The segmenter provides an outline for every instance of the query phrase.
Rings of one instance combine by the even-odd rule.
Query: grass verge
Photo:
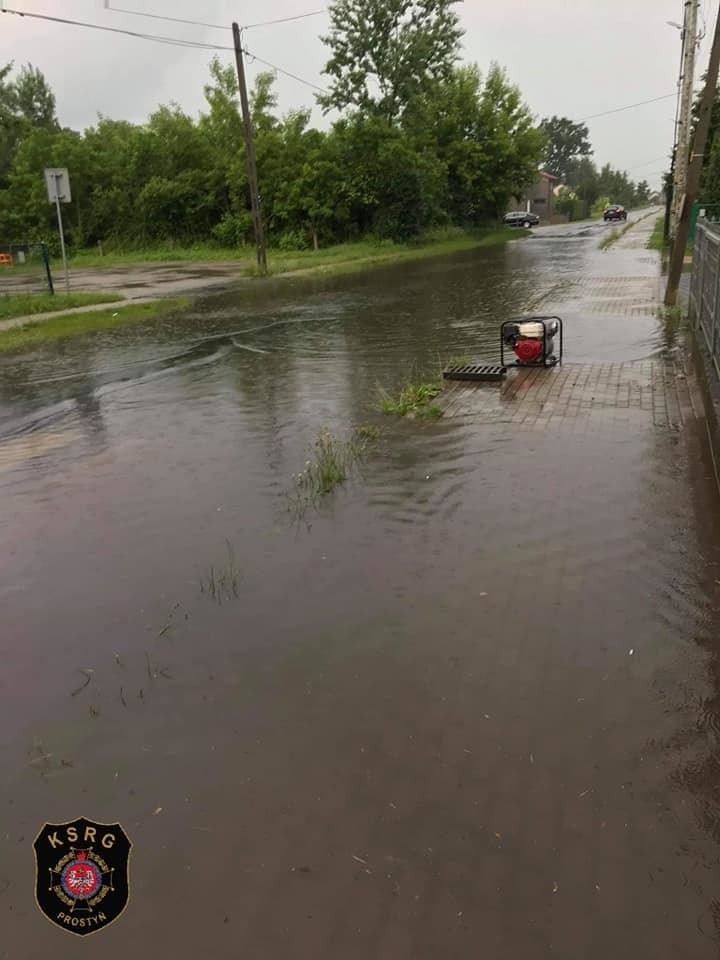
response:
[[[428,235],[417,242],[403,243],[368,241],[351,244],[344,244],[317,251],[271,252],[268,261],[269,274],[297,273],[315,271],[328,275],[337,275],[361,271],[370,267],[413,261],[460,252],[477,248],[501,245],[513,240],[525,239],[530,235],[526,230],[503,228],[477,232],[451,231]],[[257,267],[249,267],[246,273],[249,277],[257,275]]]
[[[362,266],[375,263],[388,263],[456,252],[472,248],[502,244],[515,239],[523,239],[529,235],[526,230],[492,227],[483,230],[467,231],[457,228],[444,228],[429,232],[413,242],[399,243],[369,239],[353,243],[340,244],[318,250],[268,251],[268,267],[271,274],[351,265]],[[111,268],[116,266],[168,262],[217,262],[240,261],[247,276],[257,276],[254,247],[223,248],[210,244],[196,244],[187,247],[163,246],[127,251],[109,251],[102,257],[95,251],[79,251],[72,256],[70,264],[72,268]]]
[[[604,238],[598,245],[601,250],[604,250],[608,248],[623,236],[631,229],[653,214],[649,213],[637,218],[637,220],[626,222],[622,229],[618,231],[614,227],[609,235]]]
[[[664,229],[665,219],[664,216],[657,218],[653,232],[650,237],[647,244],[647,248],[661,251],[667,248],[667,244],[664,237]]]
[[[47,312],[60,311],[93,304],[116,302],[125,298],[121,294],[113,293],[88,292],[84,293],[58,294],[52,295],[48,293],[43,294],[21,293],[0,295],[0,321]]]
[[[80,250],[73,253],[70,258],[69,264],[71,268],[81,269],[88,268],[109,268],[126,265],[171,262],[201,262],[251,260],[255,258],[254,247],[239,247],[223,248],[213,244],[205,243],[186,246],[176,246],[168,244],[130,250],[108,250],[103,256],[94,250]]]
[[[153,318],[182,309],[188,305],[190,298],[177,298],[124,306],[116,310],[109,309],[83,313],[66,313],[45,320],[31,321],[23,325],[0,331],[0,353],[4,353],[37,346],[49,341],[100,330],[110,329]]]
[[[608,235],[603,238],[598,245],[599,249],[604,250],[608,248],[618,240],[622,233],[615,228],[613,228]]]
[[[392,397],[387,394],[383,393],[380,406],[382,412],[388,415],[403,416],[412,416],[424,418],[438,418],[443,416],[443,409],[432,402],[442,393],[442,386],[440,382],[405,383],[397,397]]]
[[[324,427],[313,444],[311,459],[307,460],[303,471],[293,476],[293,489],[288,495],[290,509],[298,516],[302,516],[309,507],[317,507],[323,498],[345,483],[358,463],[364,456],[369,446],[379,438],[380,432],[378,428],[370,426],[358,428],[347,438],[337,438]]]

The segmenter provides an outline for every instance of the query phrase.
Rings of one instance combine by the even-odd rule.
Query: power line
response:
[[[244,52],[247,57],[264,65],[282,74],[322,93],[327,93],[326,89],[318,85],[267,61],[245,48]]]
[[[60,24],[87,28],[127,36],[133,38],[156,42],[168,45],[214,51],[233,51],[235,47],[143,33],[120,28],[101,25],[42,14],[20,11],[2,7],[2,12],[16,15]],[[313,89],[323,93],[327,92],[324,88],[306,79],[260,57],[245,48],[245,55],[271,69]]]
[[[113,12],[143,17],[188,25],[200,26],[213,29],[226,30],[230,29],[225,25],[221,25],[179,18],[175,17],[165,16],[122,8],[112,7],[109,0],[105,0],[105,9]]]
[[[144,17],[159,20],[187,25],[199,26],[219,30],[228,30],[228,26],[206,22],[148,13],[141,11],[110,6],[110,0],[106,0],[104,8],[112,12]],[[244,30],[258,28],[291,22],[321,15],[327,13],[325,8],[305,13],[284,17],[247,25],[240,29]]]
[[[645,162],[640,164],[635,165],[627,169],[630,171],[645,167],[660,161],[663,160],[668,160],[669,163],[669,157],[665,156],[661,156]]]
[[[582,118],[579,122],[581,123],[589,120],[598,118],[632,109],[649,104],[669,99],[676,97],[677,93],[676,91],[671,94],[642,101],[621,107],[599,113]]]
[[[0,7],[0,12],[27,18],[96,30],[174,46],[215,51],[235,51],[231,46],[144,33],[117,27],[113,27],[43,14]],[[245,54],[254,60],[296,81],[325,94],[327,90],[317,84],[272,63],[245,49]],[[675,97],[676,93],[639,102],[588,116],[577,122],[584,122]],[[245,29],[265,26],[318,15],[326,11],[321,10],[313,12],[250,25]],[[177,21],[189,24],[212,27],[219,26],[195,21]],[[140,13],[140,15],[167,20],[178,20],[178,18],[159,17],[158,15]],[[133,12],[107,7],[114,12]]]
[[[175,46],[222,51],[232,51],[233,47],[176,38],[142,33],[120,28],[112,27],[48,15],[4,8],[0,8],[0,12],[16,15],[25,18],[35,19],[73,26],[82,27],[95,30],[128,36],[133,38],[147,40]]]
[[[290,16],[272,20],[251,24],[250,24],[243,28],[244,30],[258,28],[300,20],[325,14],[327,12],[327,8],[321,9],[302,14]]]

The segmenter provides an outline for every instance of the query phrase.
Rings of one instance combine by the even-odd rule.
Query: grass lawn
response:
[[[275,249],[268,249],[268,264],[270,273],[276,273],[353,264],[389,263],[451,253],[476,247],[500,244],[527,236],[524,230],[491,227],[485,230],[465,231],[457,229],[443,229],[431,232],[414,242],[406,243],[372,240],[340,244],[315,251],[311,250],[282,251]],[[257,274],[255,247],[222,248],[209,244],[197,244],[188,247],[162,246],[141,250],[109,252],[102,257],[95,251],[80,251],[71,257],[70,266],[76,269],[165,262],[207,262],[238,261],[243,263],[248,275]]]
[[[0,354],[40,345],[49,341],[100,330],[115,328],[181,310],[189,304],[189,298],[183,297],[157,301],[83,313],[65,313],[45,320],[31,321],[19,326],[0,331]]]
[[[25,293],[0,295],[0,321],[40,313],[66,310],[72,308],[93,304],[114,302],[123,299],[122,294],[97,293],[45,294],[39,294]]]

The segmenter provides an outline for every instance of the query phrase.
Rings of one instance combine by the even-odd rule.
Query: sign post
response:
[[[44,172],[49,203],[54,203],[56,208],[65,278],[66,293],[70,294],[69,276],[65,244],[61,207],[61,203],[71,203],[71,194],[69,177],[67,168],[46,168]]]

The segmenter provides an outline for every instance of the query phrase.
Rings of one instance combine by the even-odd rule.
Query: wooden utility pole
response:
[[[697,43],[699,0],[686,0],[685,5],[682,36],[683,48],[681,75],[681,94],[678,127],[678,136],[673,189],[673,201],[670,231],[671,237],[675,236],[683,197],[686,191],[692,123],[693,92]]]
[[[241,104],[246,154],[247,170],[258,265],[261,274],[267,274],[267,262],[259,191],[251,114],[249,106],[239,25],[233,21],[232,28]]]
[[[720,64],[720,9],[717,18],[705,84],[700,105],[699,115],[688,172],[686,189],[682,199],[676,234],[672,248],[665,299],[665,306],[674,306],[681,277],[689,229],[689,224],[692,207],[697,195],[702,170],[705,148],[711,121],[712,110],[716,96],[718,76]]]

